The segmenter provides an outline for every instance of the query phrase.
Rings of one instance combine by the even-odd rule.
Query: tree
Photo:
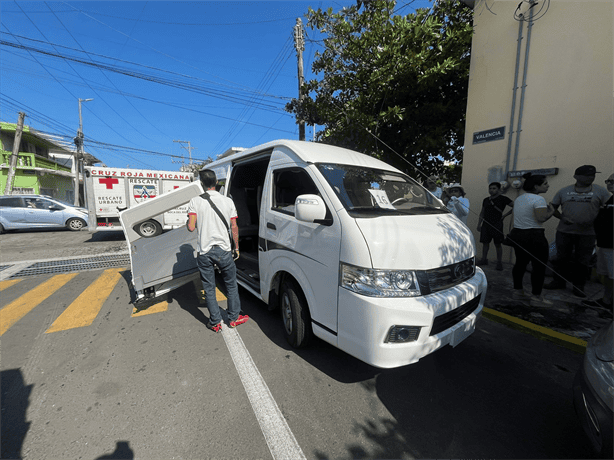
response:
[[[394,14],[395,2],[391,0],[372,0],[335,12],[330,7],[327,11],[309,9],[307,27],[326,35],[323,52],[317,52],[312,68],[316,75],[322,74],[321,80],[312,79],[303,85],[305,97],[302,103],[295,99],[285,109],[308,123],[325,126],[316,136],[319,142],[342,146],[373,155],[416,177],[442,172],[444,162],[462,162],[463,143],[472,28],[472,11],[458,0],[438,0],[428,9],[419,9],[415,13],[404,16]],[[416,166],[421,173],[414,170],[406,161]]]

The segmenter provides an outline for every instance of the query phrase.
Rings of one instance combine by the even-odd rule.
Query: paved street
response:
[[[130,273],[127,267],[27,276],[16,282],[4,278],[0,285],[2,413],[2,458],[156,458],[308,458],[312,459],[497,457],[502,458],[591,458],[590,451],[574,412],[571,396],[572,379],[583,358],[580,354],[483,318],[474,335],[456,348],[445,348],[409,367],[384,371],[368,366],[319,340],[303,351],[291,349],[284,340],[278,313],[271,313],[248,293],[241,290],[242,307],[252,320],[236,329],[215,334],[205,328],[206,309],[198,303],[193,285],[187,285],[165,301],[137,314],[131,306]],[[18,240],[26,238],[34,249],[51,240],[58,250],[76,236],[69,232],[33,232],[1,235],[2,265],[9,263],[6,254],[19,250]],[[91,254],[101,254],[103,245],[121,246],[122,240],[96,241],[85,232],[77,234],[82,242],[72,246],[71,257],[83,247]],[[30,311],[17,319],[21,304]]]

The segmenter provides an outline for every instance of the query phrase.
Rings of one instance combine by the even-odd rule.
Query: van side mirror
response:
[[[297,220],[312,223],[326,224],[331,225],[332,221],[329,223],[325,221],[326,213],[326,206],[321,196],[310,194],[306,194],[304,195],[299,195],[295,201],[295,216]]]

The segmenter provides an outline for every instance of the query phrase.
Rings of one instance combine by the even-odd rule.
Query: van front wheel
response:
[[[282,290],[280,300],[281,312],[287,341],[292,347],[299,348],[305,347],[310,340],[312,333],[308,309],[302,292],[295,282],[291,280],[285,280],[282,285]]]

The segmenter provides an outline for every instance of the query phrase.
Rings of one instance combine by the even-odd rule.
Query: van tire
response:
[[[86,223],[84,220],[77,218],[71,218],[66,222],[66,226],[69,230],[74,231],[79,231],[83,229],[86,225]]]
[[[157,236],[162,233],[162,227],[157,221],[153,220],[150,220],[142,222],[135,227],[135,231],[141,236],[147,238],[153,237]]]
[[[295,348],[301,348],[307,345],[311,338],[312,334],[311,323],[307,305],[303,293],[296,283],[292,279],[287,279],[282,283],[280,299],[280,307],[286,339],[291,346]]]

